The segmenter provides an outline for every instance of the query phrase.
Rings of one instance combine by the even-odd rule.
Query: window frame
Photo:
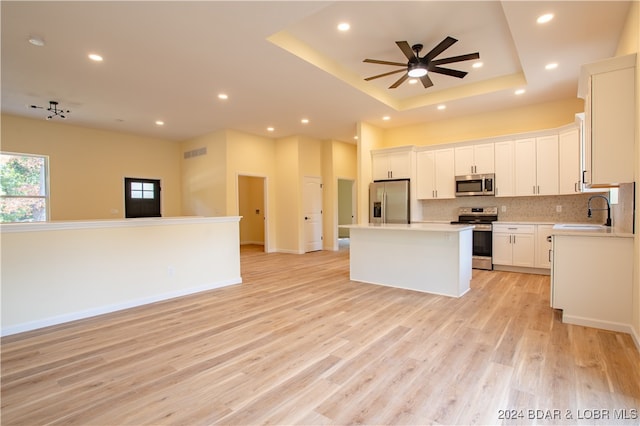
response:
[[[44,209],[45,215],[45,219],[41,221],[34,220],[30,222],[49,222],[51,219],[50,205],[51,201],[50,182],[50,160],[48,155],[15,152],[0,150],[0,155],[27,157],[31,157],[42,158],[44,161],[44,173],[43,171],[44,183],[42,186],[44,189],[45,195],[32,196],[18,195],[10,195],[0,194],[0,199],[43,199],[45,205]],[[0,223],[25,223],[23,222],[4,222],[0,217]]]

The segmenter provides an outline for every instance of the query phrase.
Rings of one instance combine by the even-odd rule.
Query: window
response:
[[[27,154],[9,153],[2,152],[0,156],[0,222],[35,222],[48,220],[49,194],[48,169],[48,157]]]

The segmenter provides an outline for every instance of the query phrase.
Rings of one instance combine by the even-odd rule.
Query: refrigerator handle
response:
[[[386,223],[386,209],[387,199],[387,195],[386,190],[384,193],[383,191],[382,204],[382,223]]]

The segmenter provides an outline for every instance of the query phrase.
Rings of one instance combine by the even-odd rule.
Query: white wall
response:
[[[79,222],[12,224],[2,225],[1,281],[2,335],[11,334],[113,311],[178,296],[241,282],[239,246],[239,217],[211,218],[142,219],[95,222]]]

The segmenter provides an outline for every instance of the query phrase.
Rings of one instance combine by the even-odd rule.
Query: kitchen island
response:
[[[350,229],[350,280],[389,286],[454,297],[460,297],[469,290],[472,271],[472,235],[473,225],[457,225],[434,223],[416,223],[412,224],[379,224],[347,225],[341,226]]]

